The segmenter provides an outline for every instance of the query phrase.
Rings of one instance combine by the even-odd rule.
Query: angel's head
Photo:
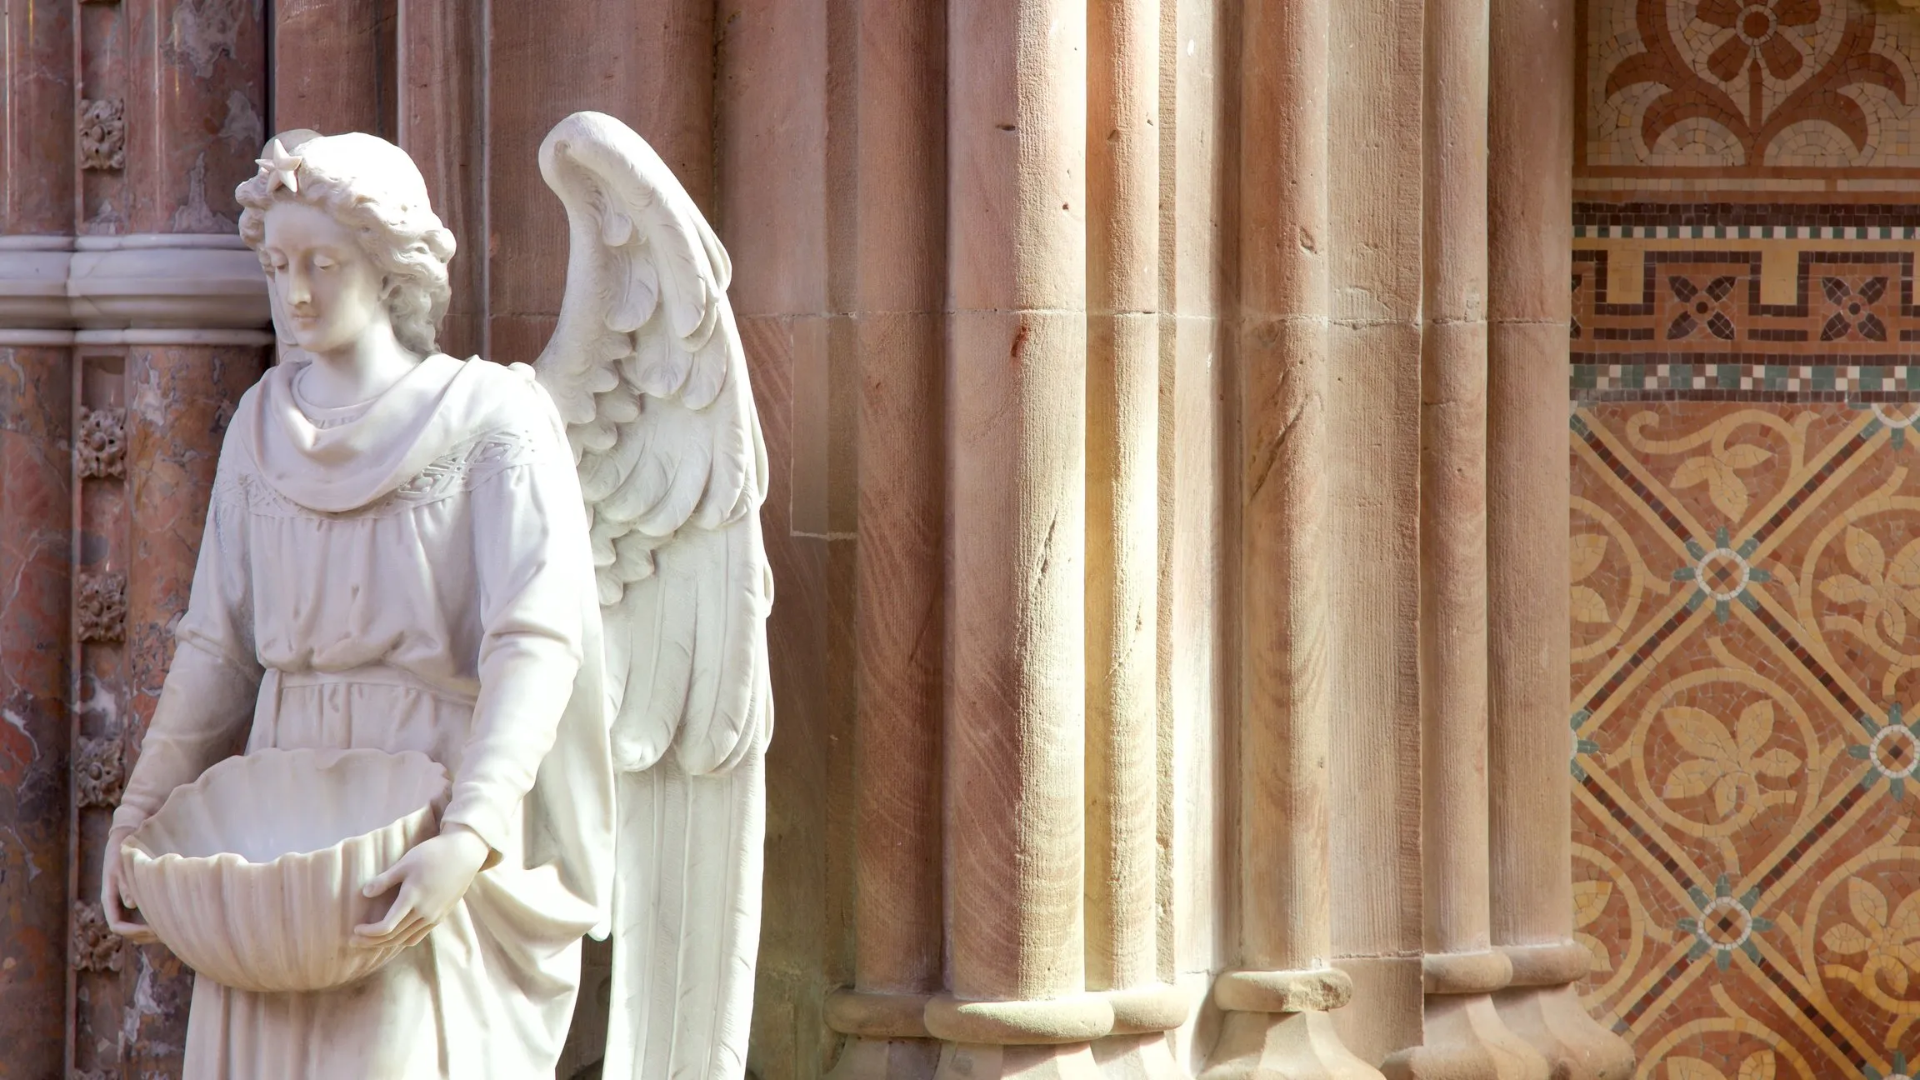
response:
[[[424,180],[409,156],[389,141],[359,132],[325,137],[302,132],[274,139],[268,146],[258,174],[236,187],[236,198],[243,208],[239,227],[242,238],[257,252],[269,277],[282,330],[301,348],[323,355],[340,351],[383,323],[402,347],[422,356],[435,352],[437,330],[451,295],[447,266],[455,251],[454,238],[431,209]]]

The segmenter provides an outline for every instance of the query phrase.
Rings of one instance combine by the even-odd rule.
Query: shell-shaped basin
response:
[[[218,762],[194,782],[175,789],[161,809],[132,833],[119,854],[141,916],[165,945],[201,976],[230,987],[257,992],[314,991],[344,985],[374,972],[401,951],[398,945],[375,948],[354,944],[353,928],[385,916],[394,892],[366,899],[363,885],[437,830],[437,812],[450,786],[446,769],[422,753],[372,750],[265,750]]]

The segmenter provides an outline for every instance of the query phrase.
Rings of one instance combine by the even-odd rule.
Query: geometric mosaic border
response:
[[[1874,357],[1865,362],[1808,363],[1686,362],[1622,363],[1577,359],[1572,367],[1571,390],[1575,401],[1665,400],[1836,403],[1906,402],[1920,400],[1920,353],[1908,364],[1887,364],[1884,358]]]

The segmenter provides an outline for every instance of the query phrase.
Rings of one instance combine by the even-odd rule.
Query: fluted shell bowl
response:
[[[315,991],[340,986],[371,974],[402,951],[398,945],[371,947],[355,944],[354,927],[383,919],[393,900],[393,891],[371,899],[361,895],[365,883],[394,864],[410,848],[434,834],[449,781],[445,768],[421,753],[362,750],[264,750],[222,761],[171,794],[162,808],[130,835],[120,854],[141,916],[164,944],[201,976],[230,987],[255,992]]]

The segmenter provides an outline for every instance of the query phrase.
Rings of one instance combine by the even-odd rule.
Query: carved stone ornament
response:
[[[118,972],[122,969],[123,940],[109,929],[101,907],[97,904],[75,902],[73,906],[73,926],[71,942],[71,957],[74,968],[79,971]]]
[[[78,132],[82,168],[93,170],[121,170],[125,164],[126,126],[124,101],[120,99],[83,99],[80,112]]]
[[[73,766],[73,782],[79,807],[98,807],[111,809],[117,805],[124,785],[124,753],[121,740],[111,737],[83,738]]]
[[[118,572],[82,574],[77,614],[80,641],[85,642],[112,642],[124,640],[126,619],[126,575]]]
[[[125,411],[112,409],[92,410],[83,409],[76,451],[79,475],[83,478],[123,478],[125,473]]]

